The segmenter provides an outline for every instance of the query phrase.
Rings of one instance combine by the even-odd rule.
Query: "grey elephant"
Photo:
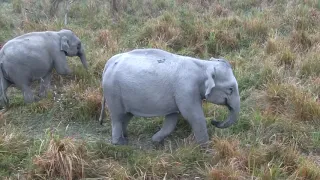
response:
[[[40,99],[47,95],[47,90],[50,85],[52,69],[55,68],[56,72],[61,75],[67,75],[72,72],[68,66],[66,56],[72,57],[78,56],[86,70],[87,68],[87,62],[83,46],[79,38],[75,35],[73,31],[65,29],[58,31],[47,31],[26,33],[26,34],[16,37],[5,44],[0,51],[0,102],[1,106],[7,106],[9,102],[6,93],[8,87],[13,84],[18,88],[22,90],[25,103],[31,103]],[[40,84],[39,97],[35,96],[34,95],[30,87],[31,82],[36,80],[40,80]]]
[[[108,60],[103,70],[102,81],[103,94],[101,114],[99,120],[101,125],[105,116],[105,104],[109,108],[112,126],[112,144],[124,145],[128,143],[127,136],[127,126],[130,119],[134,116],[143,117],[166,116],[161,129],[153,135],[152,140],[155,144],[162,143],[165,138],[172,133],[176,126],[179,112],[184,117],[191,126],[197,143],[201,145],[206,145],[209,140],[206,124],[206,119],[202,107],[202,100],[221,105],[225,105],[229,110],[229,116],[227,120],[223,121],[212,120],[210,123],[219,128],[227,128],[236,122],[238,118],[240,109],[240,99],[237,81],[233,73],[231,65],[225,59],[205,60],[175,54],[159,49],[138,49],[115,55]]]

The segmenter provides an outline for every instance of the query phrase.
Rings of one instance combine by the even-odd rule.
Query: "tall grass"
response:
[[[47,30],[72,29],[81,39],[85,48],[89,66],[89,71],[84,71],[78,58],[67,58],[73,73],[69,76],[61,76],[54,72],[51,89],[48,97],[36,103],[24,105],[21,93],[13,87],[7,89],[11,104],[9,110],[0,114],[0,178],[5,179],[13,179],[23,176],[27,179],[69,179],[92,178],[127,179],[308,179],[316,180],[320,178],[319,148],[320,136],[320,100],[320,61],[319,57],[320,49],[320,5],[317,0],[303,1],[267,1],[245,0],[241,1],[179,0],[125,0],[117,1],[117,12],[112,11],[111,1],[93,0],[73,1],[68,14],[68,24],[64,26],[65,0],[57,6],[50,1],[15,0],[0,3],[0,45],[14,37],[27,32]],[[228,114],[223,107],[206,103],[203,106],[211,139],[210,148],[203,150],[195,144],[190,125],[180,116],[176,129],[166,140],[163,147],[153,147],[150,139],[162,125],[163,117],[153,118],[133,118],[129,125],[129,146],[114,146],[109,144],[111,133],[110,121],[106,120],[105,126],[100,126],[97,121],[101,108],[101,76],[103,68],[108,59],[115,54],[136,48],[159,48],[175,53],[206,59],[213,57],[224,57],[233,64],[234,73],[238,81],[241,98],[241,111],[239,121],[229,129],[216,129],[210,123],[210,118],[225,119]]]

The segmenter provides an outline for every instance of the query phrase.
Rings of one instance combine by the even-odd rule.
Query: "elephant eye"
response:
[[[230,93],[231,95],[233,91],[233,90],[232,86],[231,88],[228,89]]]

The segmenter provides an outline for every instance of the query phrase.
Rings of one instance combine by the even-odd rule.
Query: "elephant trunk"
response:
[[[229,114],[227,119],[224,121],[219,121],[213,120],[212,119],[211,124],[217,127],[218,128],[227,128],[236,123],[239,117],[240,107],[240,97],[237,93],[236,97],[229,98],[232,100],[230,101],[228,101],[227,104],[229,110]]]
[[[80,51],[79,49],[78,55],[85,69],[88,69],[88,67],[85,53],[83,48],[81,45]]]

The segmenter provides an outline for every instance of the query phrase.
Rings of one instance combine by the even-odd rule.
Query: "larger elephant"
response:
[[[6,93],[7,88],[13,83],[18,88],[22,90],[25,103],[30,103],[38,100],[47,95],[47,90],[50,85],[52,71],[53,67],[59,75],[67,75],[71,73],[71,71],[67,63],[66,55],[71,57],[75,56],[79,56],[83,65],[87,70],[87,62],[83,46],[79,38],[75,35],[73,31],[65,29],[58,31],[47,31],[26,33],[26,34],[16,37],[5,44],[0,51],[0,104],[3,106],[7,106],[9,102]],[[39,94],[40,98],[34,95],[30,87],[31,82],[36,80],[40,80],[40,87]]]
[[[130,119],[134,116],[143,117],[166,116],[162,128],[152,136],[152,141],[156,143],[161,143],[169,135],[173,132],[177,123],[179,112],[186,119],[191,126],[197,143],[202,145],[207,143],[209,139],[206,124],[206,119],[202,107],[202,100],[206,99],[209,102],[220,105],[225,105],[230,111],[227,120],[223,121],[212,120],[211,123],[218,128],[227,128],[237,121],[240,109],[240,99],[237,81],[233,73],[230,63],[224,59],[204,60],[175,54],[159,49],[138,49],[115,55],[108,60],[104,68],[102,78],[103,97],[102,102],[102,108],[99,121],[102,123],[105,116],[105,104],[109,108],[112,126],[112,143],[122,145],[128,143],[127,136],[127,126]]]

